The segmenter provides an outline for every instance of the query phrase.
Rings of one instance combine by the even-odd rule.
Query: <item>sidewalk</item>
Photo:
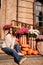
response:
[[[34,56],[36,55],[27,55],[26,58],[27,56],[27,60],[26,60],[20,65],[43,65],[43,56],[39,55]],[[5,55],[0,54],[0,65],[18,65],[15,61],[14,63],[13,57],[12,57]]]

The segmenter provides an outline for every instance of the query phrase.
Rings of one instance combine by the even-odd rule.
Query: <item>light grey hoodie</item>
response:
[[[11,34],[7,34],[5,38],[5,40],[2,45],[2,49],[3,48],[7,47],[13,49],[14,47],[16,37],[11,36]]]

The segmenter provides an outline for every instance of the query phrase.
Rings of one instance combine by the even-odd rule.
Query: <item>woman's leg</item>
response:
[[[14,47],[15,48],[17,52],[21,52],[21,49],[19,44],[15,44]]]
[[[2,48],[2,49],[4,52],[13,56],[15,61],[19,64],[20,60],[21,62],[21,57],[19,56],[15,50],[11,49],[6,47],[7,48]]]
[[[19,44],[15,44],[14,47],[18,53],[18,55],[23,56],[25,55],[21,52],[21,50],[20,45]]]

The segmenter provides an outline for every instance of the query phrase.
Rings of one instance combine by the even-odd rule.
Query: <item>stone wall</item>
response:
[[[34,0],[19,0],[18,7],[18,21],[21,21],[29,24],[33,24],[33,4]]]
[[[16,20],[16,0],[1,0],[1,14],[2,12],[1,18],[2,16],[1,23],[1,37],[3,40],[4,36],[3,25],[6,24],[10,24],[11,19],[12,20]]]
[[[17,15],[17,0],[1,0],[1,13],[0,14],[2,15],[0,17],[1,17],[0,23],[1,23],[0,28],[1,28],[1,39],[3,39],[4,38],[4,31],[3,31],[3,26],[4,24],[10,24],[11,22],[10,22],[11,20],[16,20],[16,18],[17,16],[16,15]],[[33,24],[33,2],[34,2],[34,0],[18,0],[18,6],[20,6],[18,10],[18,21],[24,22],[29,24]],[[24,6],[28,8],[25,8],[23,9],[22,6],[24,7]],[[31,13],[31,14],[28,14],[28,13]],[[22,12],[20,13],[20,12]],[[26,12],[28,12],[26,13]],[[27,2],[26,1],[27,1]],[[21,8],[20,7],[21,7]],[[29,8],[28,7],[29,7]],[[24,13],[23,13],[24,12]],[[27,18],[27,19],[26,19]]]
[[[0,9],[0,39],[1,37],[1,7]]]

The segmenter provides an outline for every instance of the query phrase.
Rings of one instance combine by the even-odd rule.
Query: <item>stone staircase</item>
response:
[[[21,64],[22,65],[43,65],[43,56],[39,55],[26,55],[27,59],[26,61]],[[0,55],[0,65],[18,65],[15,61],[14,63],[13,57],[4,53],[1,52]],[[0,50],[1,48],[1,47],[3,43],[4,40],[0,40]]]
[[[5,54],[1,49],[2,45],[4,41],[5,40],[0,40],[0,65],[17,65],[14,61],[12,56]]]
[[[1,48],[4,41],[5,40],[0,39],[0,48]]]
[[[6,52],[3,52],[1,48],[2,48],[2,43],[3,45],[4,40],[0,40],[0,55],[5,56],[3,55],[8,56],[8,55],[4,53]],[[0,58],[1,58],[1,57],[0,56]]]

